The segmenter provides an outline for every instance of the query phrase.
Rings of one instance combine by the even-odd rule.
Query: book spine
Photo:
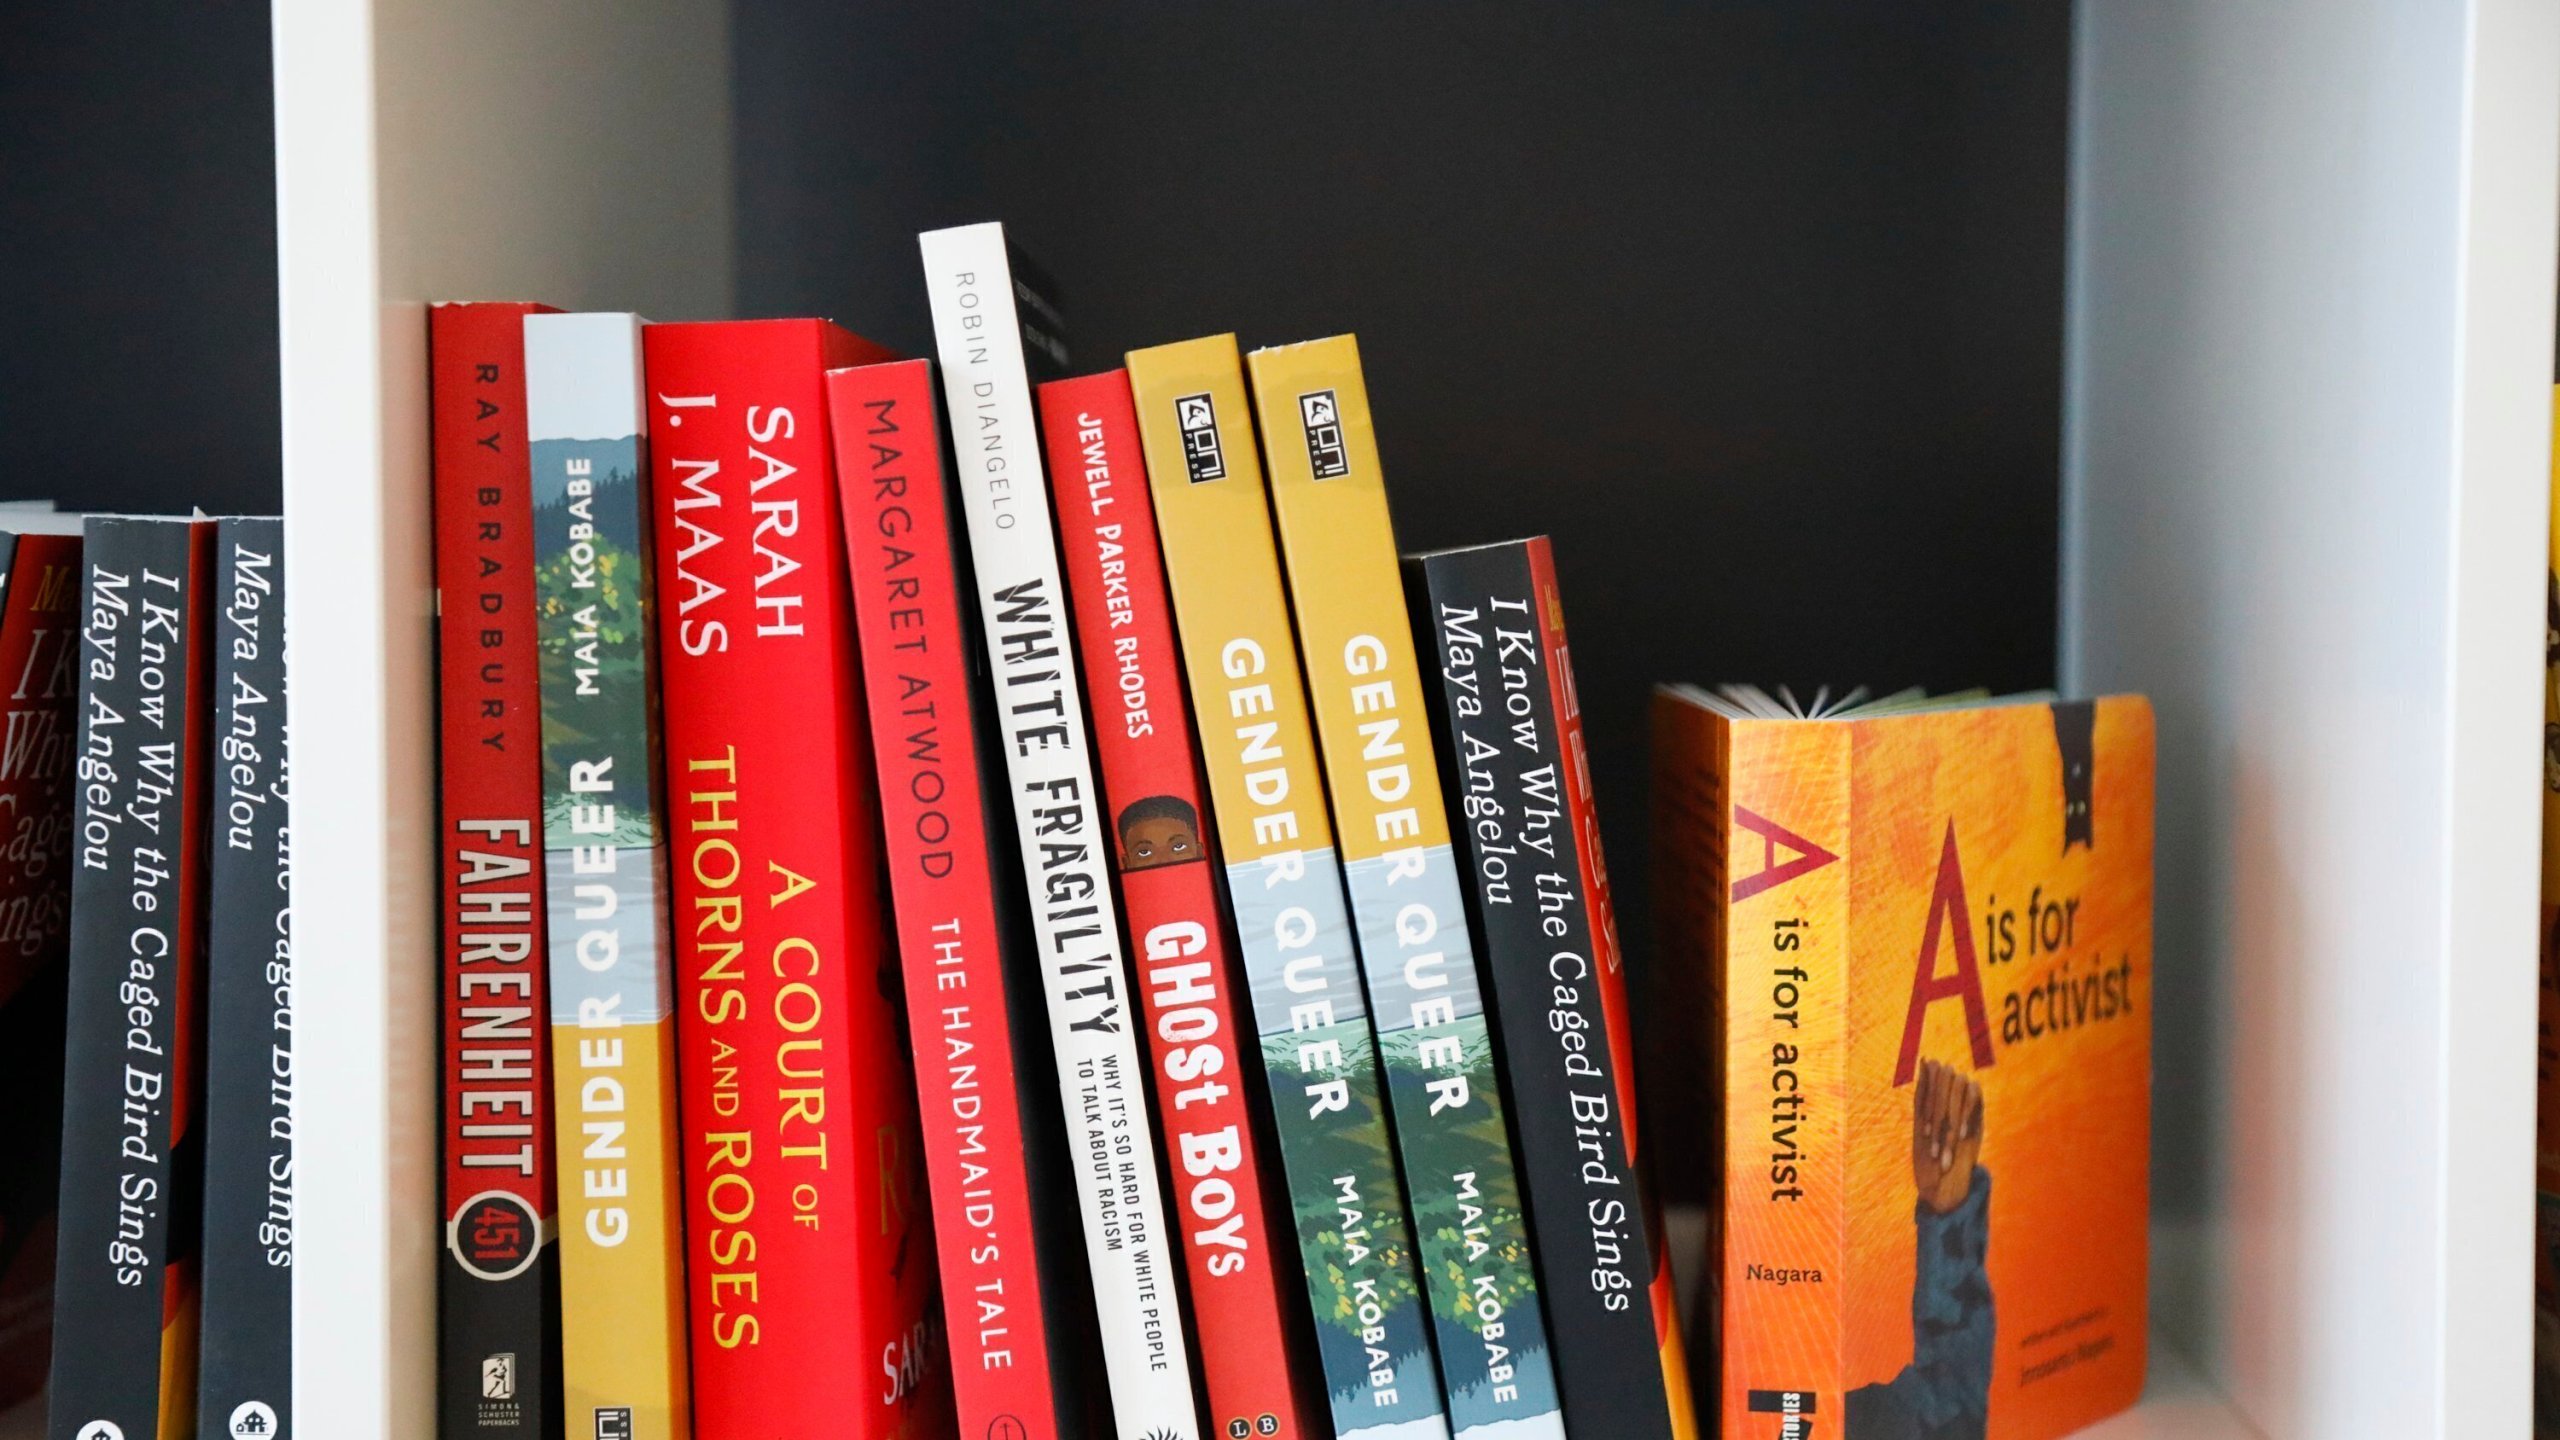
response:
[[[1723,1211],[1710,1264],[1717,1281],[1722,1345],[1719,1409],[1724,1435],[1748,1435],[1755,1426],[1845,1424],[1841,1342],[1845,1212],[1850,866],[1844,862],[1849,821],[1850,728],[1816,721],[1715,721],[1716,750],[1693,756],[1693,763],[1718,763],[1726,782],[1717,867],[1705,876],[1727,914],[1719,930],[1722,972]]]
[[[1421,1280],[1344,893],[1235,343],[1226,335],[1130,353],[1127,365],[1193,711],[1202,718],[1201,748],[1316,1333],[1318,1353],[1339,1440],[1417,1440],[1448,1435]]]
[[[635,315],[527,315],[523,325],[536,558],[548,949],[560,1210],[562,1369],[566,1440],[679,1440],[690,1433],[670,966],[665,961],[668,919],[648,551],[647,471],[642,436],[640,327]]]
[[[276,519],[226,518],[217,524],[213,644],[213,816],[208,869],[203,1334],[197,1430],[206,1437],[290,1436],[292,1359],[291,1258],[294,1219],[288,786],[281,523]]]
[[[889,873],[924,1127],[922,1161],[929,1185],[950,1335],[953,1391],[961,1435],[1053,1440],[1061,1436],[1028,1159],[1034,1142],[1017,1096],[1017,1035],[1008,1000],[996,865],[989,831],[966,630],[928,361],[911,361],[830,372],[828,384],[873,752],[877,758]]]
[[[819,321],[770,321],[646,326],[654,529],[671,832],[695,1424],[706,1436],[827,1434],[874,1440],[938,1428],[943,1403],[932,1256],[924,1240],[914,1101],[898,1026],[871,764],[854,716],[862,709],[822,374],[828,348],[886,355]]]
[[[1436,713],[1442,725],[1502,1052],[1526,1204],[1546,1285],[1564,1421],[1572,1432],[1667,1438],[1674,1426],[1648,1293],[1655,1253],[1629,1153],[1616,1057],[1611,1051],[1592,906],[1566,791],[1569,764],[1559,726],[1532,541],[1429,555],[1416,563],[1415,601],[1442,679]]]
[[[1247,359],[1267,447],[1267,473],[1358,937],[1435,1324],[1439,1360],[1457,1436],[1564,1436],[1542,1304],[1458,866],[1452,847],[1415,648],[1356,347],[1348,336],[1255,353]]]
[[[437,1379],[438,1431],[449,1440],[546,1440],[561,1433],[552,1077],[544,1020],[549,1013],[542,816],[543,780],[531,471],[525,426],[524,317],[540,307],[510,304],[438,305],[430,315],[431,412],[438,603],[440,853],[442,873],[442,1127]]]
[[[1213,1435],[1297,1437],[1306,1434],[1289,1363],[1291,1327],[1279,1270],[1296,1256],[1276,1250],[1264,1209],[1266,1167],[1235,1055],[1238,966],[1220,909],[1191,716],[1181,691],[1171,612],[1126,375],[1116,371],[1040,386],[1039,399],[1081,658],[1096,705],[1095,746],[1150,1039],[1156,1106],[1184,1244],[1191,1311]]]
[[[60,1195],[71,850],[71,784],[77,721],[81,541],[77,535],[27,535],[15,539],[0,599],[0,764],[0,803],[20,818],[12,844],[0,852],[0,1092],[13,1098],[0,1115],[0,1212],[0,1277],[0,1411],[42,1391],[50,1358],[53,1318],[55,1222]]]
[[[1115,1424],[1123,1440],[1192,1440],[1199,1425],[1169,1246],[1117,913],[1105,864],[1099,802],[1067,627],[1056,544],[1041,469],[1011,271],[1000,226],[989,224],[926,233],[920,246],[954,431],[965,434],[954,459],[973,559],[1001,735],[1046,985],[1063,1108],[1069,1128]]]
[[[202,979],[204,595],[212,526],[207,522],[97,517],[85,526],[80,714],[70,935],[70,985],[54,1348],[48,1426],[49,1440],[177,1440],[193,1430],[197,1370],[203,1138],[200,1121]]]
[[[1676,1440],[1696,1440],[1698,1426],[1660,1196],[1647,1164],[1638,1114],[1635,1033],[1623,951],[1618,937],[1608,871],[1603,854],[1583,721],[1549,541],[1542,535],[1524,541],[1562,781],[1588,922],[1592,983],[1600,995],[1619,1113],[1619,1130],[1636,1189],[1652,1267],[1646,1283],[1672,1433]]]

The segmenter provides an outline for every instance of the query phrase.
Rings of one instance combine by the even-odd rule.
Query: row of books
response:
[[[13,504],[0,517],[0,1031],[0,1402],[6,1412],[42,1393],[54,1440],[283,1435],[289,1422],[293,1152],[283,578],[278,520],[58,515]]]
[[[1668,1268],[1638,1179],[1629,1021],[1552,566],[1540,540],[1398,560],[1356,346],[1348,336],[1241,356],[1231,336],[1131,352],[1125,370],[1053,381],[1063,326],[992,224],[923,236],[940,373],[816,320],[671,324],[487,303],[437,307],[432,322],[446,902],[442,1433],[600,1436],[1322,1436],[1494,1440],[1695,1434]]]

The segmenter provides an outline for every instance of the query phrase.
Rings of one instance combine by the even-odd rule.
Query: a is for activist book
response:
[[[442,1145],[436,1389],[440,1432],[474,1440],[544,1440],[560,1432],[559,1309],[543,840],[543,760],[537,643],[535,527],[526,421],[524,318],[547,308],[518,302],[436,305],[429,318],[439,700],[439,857],[442,874]]]
[[[1676,1133],[1718,1136],[1723,1204],[1709,1271],[1723,1366],[1715,1407],[1727,1437],[1970,1435],[2026,1440],[2065,1435],[2136,1400],[2144,1376],[2154,747],[2151,709],[2137,696],[2062,703],[2035,699],[1793,706],[1750,689],[1658,691],[1654,705],[1662,1031],[1694,1037],[1692,1071],[1659,1114]]]
[[[1341,1440],[1446,1440],[1450,1429],[1433,1352],[1421,1274],[1337,855],[1237,347],[1229,335],[1134,351],[1126,357],[1151,494],[1233,915],[1334,1427]]]
[[[1597,873],[1597,838],[1553,568],[1545,537],[1419,555],[1408,564],[1418,635],[1439,678],[1434,711],[1496,1018],[1529,1218],[1536,1236],[1566,1424],[1573,1433],[1688,1437],[1695,1433],[1669,1275],[1635,1155],[1632,1079],[1615,1034],[1625,1026],[1623,973]]]
[[[273,518],[227,517],[217,522],[211,605],[212,695],[206,1044],[202,1344],[197,1433],[209,1440],[281,1440],[292,1435],[292,1244],[295,1213],[290,923],[289,806],[281,521]]]
[[[861,1440],[936,1434],[948,1424],[930,1235],[882,875],[878,799],[866,742],[824,382],[827,368],[888,359],[883,349],[821,320],[654,324],[644,329],[672,886],[695,1427],[707,1438],[822,1434]]]
[[[1079,1218],[1067,1168],[1039,963],[1021,907],[1001,766],[988,754],[981,667],[962,585],[961,542],[945,479],[932,362],[912,360],[831,371],[828,382],[870,728],[879,776],[887,856],[941,1272],[954,1402],[961,1435],[1056,1440],[1084,1433],[1087,1390],[1080,1377],[1091,1325]]]
[[[1109,867],[1111,842],[1091,754],[1030,389],[1030,352],[1045,368],[1061,345],[1048,303],[1017,272],[1001,227],[992,223],[926,232],[921,247],[953,440],[952,459],[975,575],[1000,737],[1032,912],[1116,1432],[1124,1440],[1189,1440],[1199,1434],[1189,1352],[1181,1321],[1176,1257],[1147,1103],[1148,1083]]]
[[[1531,1234],[1525,1218],[1459,862],[1453,850],[1425,697],[1433,682],[1419,666],[1357,348],[1350,335],[1256,351],[1247,358],[1264,440],[1271,495],[1360,950],[1453,1421],[1460,1437],[1564,1437]]]
[[[54,1342],[47,1431],[50,1440],[180,1440],[195,1430],[203,1162],[202,1062],[208,603],[212,582],[213,522],[170,518],[91,516],[85,528],[70,939],[70,982]]]
[[[562,1373],[566,1434],[573,1440],[679,1440],[690,1433],[681,1195],[658,703],[649,566],[649,475],[643,435],[641,322],[634,314],[530,314],[523,319],[526,408],[534,509],[538,659],[542,729],[546,915],[560,1230]]]
[[[70,795],[76,730],[82,565],[78,522],[45,517],[59,533],[0,533],[6,586],[0,589],[0,808],[0,978],[0,1090],[14,1099],[0,1110],[0,1152],[13,1158],[0,1172],[0,1411],[16,1405],[42,1388],[50,1362],[62,1132],[71,840]]]
[[[1041,385],[1038,396],[1081,656],[1094,707],[1094,741],[1153,1058],[1157,1109],[1213,1435],[1296,1437],[1314,1433],[1299,1412],[1298,1375],[1290,1361],[1299,1324],[1294,1283],[1283,1279],[1297,1259],[1294,1233],[1274,1229],[1264,1201],[1279,1169],[1249,1102],[1239,1019],[1242,970],[1223,914],[1193,725],[1182,687],[1171,611],[1127,376],[1118,370]]]

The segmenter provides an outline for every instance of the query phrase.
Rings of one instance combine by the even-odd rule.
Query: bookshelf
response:
[[[2081,0],[2075,22],[2062,451],[2060,664],[2066,685],[2144,688],[2163,708],[2155,1385],[2143,1408],[2095,1432],[2106,1437],[2521,1433],[2528,1398],[2535,660],[2529,622],[2544,533],[2560,127],[2560,20],[2529,0],[2473,0],[2461,7]],[[429,607],[421,301],[518,294],[682,318],[731,310],[741,275],[770,277],[778,263],[736,210],[745,164],[788,175],[791,158],[734,153],[740,106],[728,6],[647,0],[606,7],[422,0],[276,0],[274,61],[290,641],[308,676],[295,695],[301,1038],[297,1403],[309,1433],[414,1440],[429,1435],[434,1156]],[[876,145],[951,119],[958,92],[884,106]],[[884,222],[877,263],[913,280],[904,234]],[[863,191],[805,202],[865,207]]]

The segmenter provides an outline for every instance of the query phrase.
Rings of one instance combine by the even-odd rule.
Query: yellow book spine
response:
[[[555,1113],[565,1118],[580,1115],[589,1085],[612,1084],[634,1121],[601,1138],[617,1158],[606,1168],[586,1159],[586,1137],[565,1131],[560,1137],[560,1259],[563,1300],[562,1366],[564,1403],[578,1440],[586,1440],[583,1427],[625,1424],[632,1440],[684,1440],[690,1430],[679,1175],[669,1156],[670,1123],[676,1114],[674,1021],[665,1018],[603,1030],[572,1024],[553,1025]]]

